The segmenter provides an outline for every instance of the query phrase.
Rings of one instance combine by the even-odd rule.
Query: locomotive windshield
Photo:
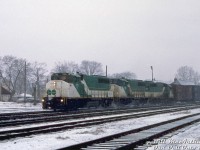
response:
[[[51,80],[62,80],[67,82],[70,83],[76,82],[80,80],[80,77],[72,74],[64,73],[54,73],[53,75],[52,73]]]

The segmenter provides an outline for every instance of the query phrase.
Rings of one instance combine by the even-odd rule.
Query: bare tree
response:
[[[197,72],[195,72],[194,75],[194,79],[193,80],[195,84],[196,85],[200,84],[200,74]]]
[[[24,59],[20,59],[13,56],[8,56],[10,55],[0,58],[1,69],[0,67],[0,75],[2,76],[3,84],[11,93],[11,99],[14,94],[17,94],[24,93],[26,86],[26,91],[31,94],[33,90],[32,83],[36,83],[36,85],[38,89],[38,97],[40,97],[40,92],[41,88],[40,86],[44,79],[46,79],[45,74],[48,71],[44,68],[46,68],[46,64],[42,63],[39,63],[35,62],[31,64],[32,63],[28,62]],[[26,75],[26,82],[25,79],[25,73]],[[25,64],[26,61],[26,65]]]
[[[32,74],[30,66],[31,65],[30,63],[24,60],[22,69],[20,74],[19,75],[19,76],[16,82],[16,92],[17,94],[24,93],[25,91],[25,87],[26,89],[26,93],[31,93],[29,92],[31,88],[30,82],[29,78],[30,80],[30,77]],[[25,61],[26,62],[26,66],[25,63]]]
[[[79,69],[78,64],[77,64],[74,62],[57,62],[56,61],[55,66],[52,70],[51,72],[52,72],[67,73],[65,72],[70,73],[75,73],[79,71]]]
[[[3,81],[4,87],[5,85],[10,92],[11,90],[11,99],[12,97],[16,92],[17,88],[17,83],[20,78],[20,75],[21,77],[23,71],[24,65],[25,60],[23,59],[17,59],[16,57],[12,56],[5,56],[0,60],[1,62],[1,73]]]
[[[94,61],[90,61],[84,60],[81,62],[80,68],[80,72],[87,75],[103,75],[103,73],[102,64],[98,62]]]
[[[120,73],[116,73],[110,76],[117,78],[121,78],[132,79],[136,79],[136,74],[128,71]]]
[[[193,84],[198,84],[200,80],[200,74],[198,72],[194,71],[195,70],[191,67],[187,66],[184,66],[180,67],[177,71],[176,78],[183,81],[189,81],[195,83]]]
[[[47,72],[47,70],[45,69],[47,65],[45,63],[41,63],[36,62],[32,63],[31,62],[29,79],[29,84],[30,84],[32,88],[31,88],[33,92],[33,88],[36,88],[36,90],[37,96],[36,94],[37,99],[40,99],[41,97],[41,92],[43,92],[44,91],[47,75],[45,75]]]

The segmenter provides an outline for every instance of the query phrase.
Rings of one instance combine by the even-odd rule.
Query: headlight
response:
[[[61,103],[64,102],[63,98],[62,100],[61,98]]]
[[[42,103],[43,102],[46,100],[42,99]]]

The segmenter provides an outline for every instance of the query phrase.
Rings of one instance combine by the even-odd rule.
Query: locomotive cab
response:
[[[65,109],[67,102],[67,98],[75,97],[79,97],[80,96],[76,91],[75,87],[73,85],[62,80],[50,80],[46,85],[46,92],[45,96],[42,101],[43,103],[43,108],[46,109],[54,109],[58,108],[61,109]]]

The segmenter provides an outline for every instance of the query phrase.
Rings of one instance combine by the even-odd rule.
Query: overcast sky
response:
[[[173,80],[178,68],[185,65],[193,67],[196,71],[200,72],[200,0],[0,0],[0,56],[11,55],[31,61],[45,62],[49,68],[54,67],[55,62],[62,61],[72,61],[79,63],[83,60],[94,60],[102,63],[104,68],[107,64],[109,74],[120,72],[129,71],[136,73],[138,79],[151,79],[151,71],[150,66],[153,66],[156,80]]]

